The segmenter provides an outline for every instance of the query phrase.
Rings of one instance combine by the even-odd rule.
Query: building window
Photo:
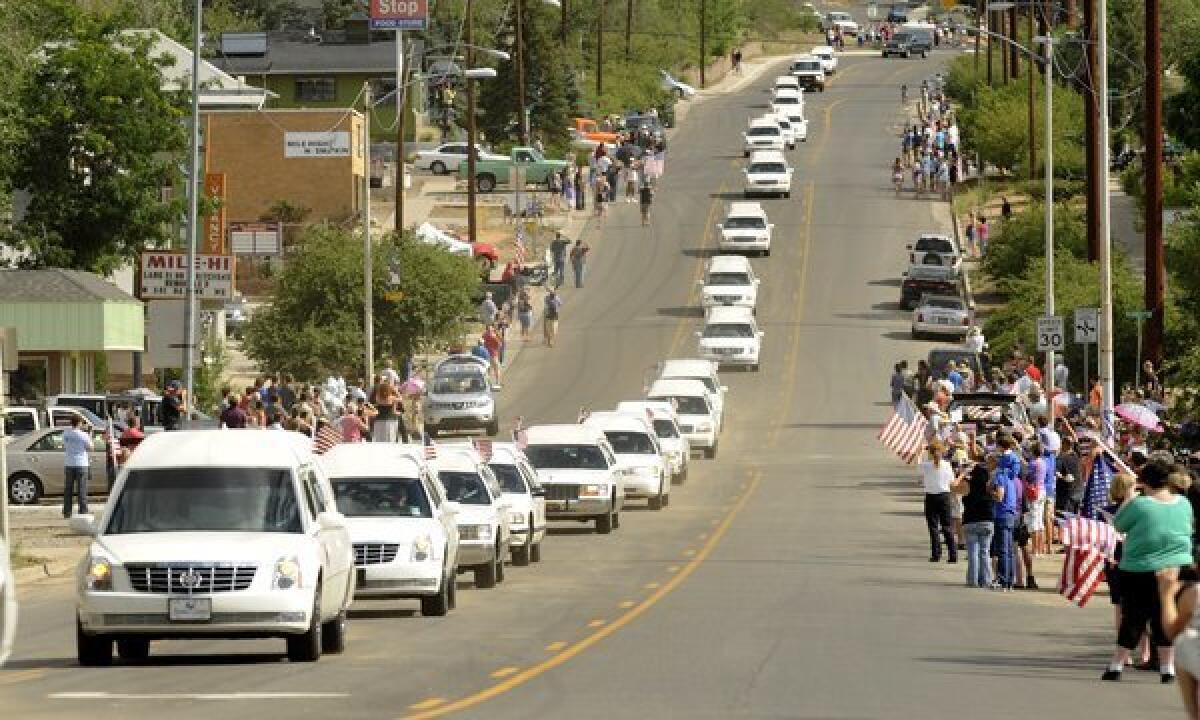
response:
[[[370,83],[372,97],[376,100],[382,98],[395,91],[397,86],[395,77],[386,77],[371,78]],[[396,101],[392,97],[392,105]]]
[[[336,79],[331,77],[317,77],[313,78],[297,78],[295,82],[295,100],[300,101],[313,101],[328,102],[336,99]]]

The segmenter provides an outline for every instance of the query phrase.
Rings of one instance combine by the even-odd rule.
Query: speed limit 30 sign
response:
[[[1037,351],[1042,352],[1054,351],[1059,352],[1064,351],[1066,344],[1064,328],[1064,319],[1060,315],[1050,317],[1038,317],[1037,322]]]

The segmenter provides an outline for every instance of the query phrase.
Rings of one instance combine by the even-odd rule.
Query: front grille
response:
[[[400,579],[391,579],[367,580],[363,581],[358,584],[358,589],[392,589],[415,588],[437,588],[439,581],[437,578],[402,578]]]
[[[735,236],[729,239],[736,243],[746,243],[753,242],[757,240],[757,238],[749,236]]]
[[[158,564],[130,564],[126,567],[133,589],[138,592],[165,594],[213,593],[245,590],[249,588],[256,573],[255,565],[162,563]]]
[[[302,622],[305,618],[305,613],[299,612],[278,613],[274,612],[233,612],[229,613],[213,613],[210,620],[201,624],[257,624],[287,622]],[[153,626],[174,624],[166,613],[111,613],[98,616],[105,627]]]
[[[681,433],[690,433],[695,432],[694,426],[686,424],[680,424],[679,427]]]
[[[734,295],[715,295],[711,297],[713,301],[719,303],[734,303],[740,300],[740,296]]]
[[[740,348],[728,347],[718,347],[712,349],[712,352],[719,355],[735,355],[740,354],[744,351]]]
[[[356,566],[390,563],[395,559],[399,548],[399,544],[391,543],[354,543],[353,547]]]
[[[573,500],[578,499],[580,490],[579,484],[544,484],[545,494],[545,500]]]

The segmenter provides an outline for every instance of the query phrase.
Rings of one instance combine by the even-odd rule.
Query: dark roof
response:
[[[111,302],[140,304],[138,300],[95,274],[79,271],[55,268],[42,270],[28,270],[0,269],[0,302],[65,302]]]
[[[364,44],[310,42],[270,37],[268,43],[266,56],[232,56],[212,58],[211,63],[233,76],[242,75],[332,74],[365,72],[394,73],[396,64],[394,40],[372,42]]]

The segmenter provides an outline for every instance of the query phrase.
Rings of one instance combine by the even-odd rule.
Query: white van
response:
[[[618,471],[617,460],[610,444],[602,431],[581,425],[534,425],[525,431],[526,441],[525,454],[538,473],[538,479],[545,491],[546,515],[549,520],[568,519],[583,522],[594,521],[597,534],[607,534],[620,525],[620,511],[624,504],[625,490],[624,473]]]
[[[344,443],[334,446],[319,459],[332,485],[339,511],[345,516],[353,546],[356,571],[356,598],[419,598],[422,616],[444,616],[454,605],[459,536],[456,523],[457,505],[444,499],[439,483],[419,448],[391,443]]]
[[[689,442],[690,447],[702,447],[706,458],[716,458],[720,425],[714,399],[701,381],[686,379],[660,379],[651,384],[647,392],[647,400],[670,402],[678,414],[680,425],[680,431]]]
[[[337,653],[344,650],[346,613],[355,592],[353,549],[344,516],[336,508],[333,491],[312,451],[312,439],[300,433],[208,430],[149,434],[119,475],[102,516],[80,515],[72,519],[72,529],[95,535],[76,574],[76,640],[80,665],[110,665],[114,640],[121,659],[138,662],[148,656],[151,641],[159,639],[285,637],[290,661],[313,662],[324,652]]]
[[[669,504],[671,481],[665,458],[650,420],[644,413],[594,412],[588,414],[582,422],[584,426],[597,428],[605,434],[616,456],[619,472],[624,473],[625,498],[646,498],[650,510],[659,510]]]

